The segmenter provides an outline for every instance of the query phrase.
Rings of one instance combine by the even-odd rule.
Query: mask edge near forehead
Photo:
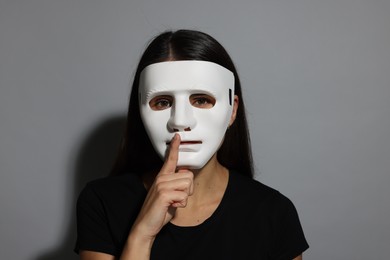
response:
[[[157,66],[161,66],[167,64],[167,65],[174,64],[203,64],[207,66],[215,66],[213,67],[218,68],[222,71],[223,70],[232,74],[232,75],[234,79],[234,75],[233,72],[226,68],[216,63],[210,61],[196,60],[180,60],[176,61],[165,61],[153,63],[147,66],[141,71],[140,75],[142,76],[147,69]]]
[[[187,81],[187,78],[180,78],[180,76],[189,73],[195,77],[203,78],[196,74],[199,73],[207,73],[211,80],[211,85],[217,85],[226,86],[234,95],[234,73],[219,64],[207,61],[189,60],[182,60],[180,61],[169,61],[154,63],[147,66],[141,71],[138,90],[140,101],[144,104],[150,99],[149,97],[155,92],[153,89],[163,90],[161,92],[170,92],[169,87],[163,84],[171,81],[172,85],[172,75],[177,78],[177,82],[183,83]],[[184,84],[189,85],[194,84],[194,88],[199,87],[201,93],[203,87],[205,92],[208,92],[215,95],[211,89],[200,79],[200,83],[194,83],[190,81]],[[157,84],[153,81],[153,77],[148,77],[149,73],[148,72],[161,78],[162,82]],[[232,95],[229,95],[229,99],[231,99]],[[179,86],[177,84],[174,88]],[[177,73],[182,73],[178,75]]]

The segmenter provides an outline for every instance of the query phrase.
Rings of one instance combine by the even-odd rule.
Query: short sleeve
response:
[[[284,260],[290,260],[298,256],[304,252],[309,246],[305,238],[301,224],[295,207],[291,201],[284,196],[280,194],[280,195],[275,204],[273,222],[274,235],[273,240],[273,244],[271,254],[271,259]]]
[[[115,255],[116,251],[109,228],[103,205],[99,197],[90,185],[87,185],[82,191],[79,196],[77,203],[77,239],[74,251],[78,253],[82,250],[86,250],[100,252]]]

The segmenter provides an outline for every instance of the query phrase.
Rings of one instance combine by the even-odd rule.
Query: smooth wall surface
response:
[[[114,156],[126,112],[130,83],[140,55],[150,38],[164,30],[183,28],[202,30],[212,35],[226,47],[235,62],[241,77],[247,108],[258,180],[281,191],[295,203],[311,248],[304,255],[304,259],[387,259],[390,240],[390,94],[390,1],[384,0],[299,0],[255,1],[119,0],[106,1],[98,0],[67,1],[53,0],[0,0],[0,259],[78,259],[72,250],[75,239],[74,205],[77,195],[86,181],[106,175]]]

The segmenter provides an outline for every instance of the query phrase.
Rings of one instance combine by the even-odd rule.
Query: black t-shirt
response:
[[[250,260],[271,259],[290,260],[299,255],[308,248],[296,210],[291,201],[277,191],[256,181],[231,171],[229,175],[229,181],[224,195],[219,205],[211,217],[199,225],[190,227],[182,227],[169,223],[165,225],[156,238],[152,248],[151,259],[198,259],[241,259]],[[147,193],[139,177],[133,174],[126,174],[121,176],[109,177],[89,182],[80,194],[77,205],[77,230],[78,234],[75,251],[86,250],[108,253],[119,257],[126,241],[131,227],[137,216]]]

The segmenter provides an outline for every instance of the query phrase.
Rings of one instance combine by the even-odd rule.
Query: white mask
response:
[[[201,169],[219,149],[230,121],[234,102],[234,73],[216,63],[204,61],[187,60],[185,61],[170,61],[151,64],[141,72],[139,90],[140,111],[141,117],[148,135],[155,149],[162,159],[164,159],[171,140],[176,132],[180,134],[181,142],[179,149],[179,157],[177,166],[183,166],[195,169]]]

